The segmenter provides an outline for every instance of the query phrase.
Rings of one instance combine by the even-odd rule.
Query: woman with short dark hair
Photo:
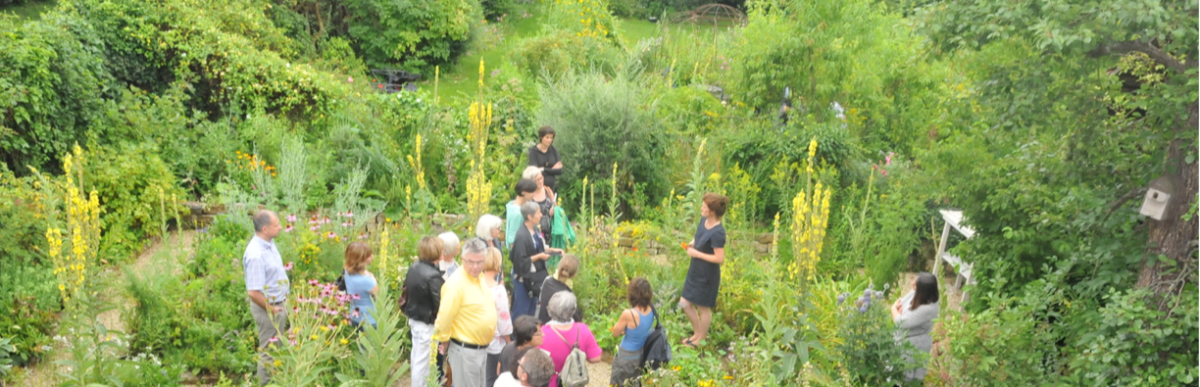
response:
[[[563,166],[558,151],[553,146],[554,139],[556,135],[556,131],[551,126],[543,126],[538,131],[538,142],[528,150],[529,165],[540,169],[544,176],[546,186],[556,190],[556,177],[562,174],[562,170]]]
[[[627,299],[632,308],[624,310],[611,330],[614,336],[624,336],[618,347],[618,352],[613,360],[609,385],[618,387],[635,386],[639,384],[637,379],[641,376],[641,357],[643,348],[652,328],[655,316],[652,306],[653,292],[650,283],[644,278],[638,277],[631,280],[628,286]]]
[[[516,318],[513,323],[512,341],[505,345],[500,354],[499,373],[509,372],[516,373],[514,369],[518,359],[522,357],[526,351],[536,348],[542,344],[544,336],[541,329],[541,325],[534,316],[527,315]]]
[[[939,294],[936,276],[930,273],[923,272],[916,275],[913,284],[913,290],[896,301],[891,308],[891,313],[895,324],[904,333],[904,337],[919,350],[926,353],[930,352],[933,342],[930,334],[933,327],[933,320],[938,317],[939,309]],[[906,380],[923,380],[927,369],[923,366],[905,373]],[[912,361],[911,356],[905,355],[905,361]]]
[[[524,222],[521,212],[522,205],[531,200],[539,187],[537,183],[530,179],[523,178],[514,183],[515,199],[506,204],[505,231],[505,243],[510,250],[510,255],[512,245],[518,230]]]
[[[693,335],[683,340],[683,346],[694,347],[706,338],[712,319],[712,308],[715,307],[721,280],[721,267],[725,259],[726,234],[721,221],[728,205],[729,198],[713,193],[707,193],[702,197],[701,216],[693,240],[686,246],[686,251],[691,260],[681,297],[680,305],[690,321],[694,331]]]

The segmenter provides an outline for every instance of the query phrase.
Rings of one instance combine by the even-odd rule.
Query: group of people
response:
[[[539,130],[539,142],[529,150],[530,164],[514,187],[515,198],[505,206],[505,218],[486,214],[477,221],[474,236],[462,242],[452,231],[422,238],[418,243],[418,260],[408,268],[403,284],[405,296],[401,310],[407,317],[412,342],[411,375],[412,387],[423,387],[436,365],[440,382],[457,387],[558,387],[558,377],[573,350],[578,348],[590,364],[601,361],[602,352],[571,287],[582,263],[579,258],[562,250],[573,233],[561,208],[556,207],[555,177],[563,172],[561,158],[553,147],[554,129],[545,126]],[[722,195],[705,193],[694,238],[685,246],[690,262],[679,305],[691,323],[694,332],[679,343],[692,348],[706,340],[721,281],[721,266],[725,260],[726,233],[721,221],[730,200]],[[277,214],[264,210],[253,216],[255,234],[245,250],[243,261],[249,302],[261,350],[278,341],[278,329],[287,329],[288,276],[273,240],[281,230]],[[653,304],[654,291],[649,281],[641,277],[630,280],[627,291],[628,309],[622,310],[609,333],[622,337],[613,360],[609,386],[635,385],[642,372],[642,353],[657,316]],[[376,324],[372,314],[379,283],[366,267],[374,260],[370,247],[357,241],[347,246],[343,275],[346,293],[353,299],[348,315],[353,325]],[[908,307],[892,308],[898,325],[926,331],[929,302],[936,317],[936,278],[932,301],[919,278],[916,295],[906,296]],[[271,358],[264,352],[256,370],[261,383],[269,383]],[[505,274],[502,269],[506,253],[512,270]]]

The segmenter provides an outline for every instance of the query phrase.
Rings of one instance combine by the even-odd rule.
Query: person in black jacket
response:
[[[544,126],[538,130],[539,142],[529,149],[528,152],[529,166],[538,167],[541,171],[544,178],[544,185],[549,187],[553,190],[557,191],[556,184],[556,178],[563,173],[561,158],[556,148],[552,145],[554,141],[556,134],[555,130],[549,126]]]
[[[537,313],[538,320],[543,324],[549,323],[551,319],[548,310],[549,299],[556,293],[564,291],[574,293],[568,284],[575,276],[578,270],[580,263],[577,257],[571,254],[565,254],[557,267],[555,276],[547,277],[542,284],[539,299],[539,303]],[[576,307],[573,317],[576,322],[582,322],[582,316],[581,307]]]
[[[420,240],[418,248],[419,261],[412,264],[407,272],[403,286],[407,299],[401,310],[407,317],[413,344],[411,355],[411,364],[413,387],[424,387],[426,378],[430,369],[430,359],[435,321],[441,300],[441,291],[444,280],[436,262],[442,257],[443,241],[437,237],[427,236]]]
[[[524,315],[535,316],[537,305],[542,283],[547,276],[546,260],[550,257],[550,253],[562,253],[561,249],[549,248],[536,227],[542,216],[541,210],[535,202],[525,202],[520,210],[525,223],[518,229],[512,242],[509,257],[513,265],[512,279],[513,283],[513,306],[510,312],[513,318]]]

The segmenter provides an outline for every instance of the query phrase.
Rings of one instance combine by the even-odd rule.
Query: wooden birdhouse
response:
[[[1156,220],[1163,220],[1169,213],[1169,209],[1176,185],[1172,179],[1165,176],[1154,180],[1151,182],[1139,211],[1140,214],[1147,216]]]

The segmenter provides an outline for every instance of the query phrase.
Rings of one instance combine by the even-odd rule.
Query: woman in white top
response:
[[[497,378],[501,352],[507,343],[511,340],[510,336],[513,332],[513,328],[507,292],[501,279],[502,256],[500,250],[495,247],[490,247],[485,260],[483,278],[484,284],[491,289],[493,295],[498,317],[496,330],[493,339],[486,349],[487,354],[485,374],[487,387],[492,387],[495,383]]]
[[[895,302],[890,309],[894,322],[905,338],[915,347],[922,352],[929,353],[932,347],[932,339],[930,334],[934,324],[933,320],[938,317],[939,307],[938,302],[939,296],[936,276],[930,273],[924,272],[918,274],[913,284],[913,290]],[[906,380],[923,380],[927,369],[923,365],[919,368],[906,372]],[[905,361],[912,361],[911,356],[905,356]]]

